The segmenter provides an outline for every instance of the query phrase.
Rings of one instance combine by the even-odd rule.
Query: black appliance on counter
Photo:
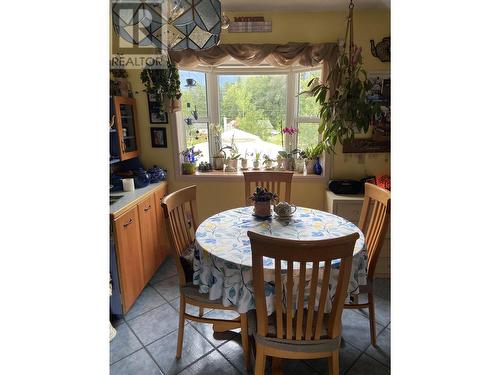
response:
[[[329,188],[333,193],[338,194],[359,194],[363,193],[364,184],[360,181],[356,180],[342,179],[334,179],[329,181]]]

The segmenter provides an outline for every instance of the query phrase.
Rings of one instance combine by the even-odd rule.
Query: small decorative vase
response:
[[[271,214],[271,203],[270,201],[266,201],[264,202],[255,202],[254,205],[254,212],[255,216],[262,218],[266,218],[270,216]]]
[[[272,169],[272,160],[265,160],[264,162],[264,166],[266,170],[268,170]]]
[[[260,169],[260,161],[256,160],[254,160],[253,163],[253,169],[256,170]]]
[[[248,167],[248,159],[241,159],[241,169],[246,170]]]
[[[296,159],[295,171],[300,174],[303,174],[304,172],[305,163],[305,159],[301,158],[297,158],[299,159]]]
[[[290,171],[294,171],[295,169],[295,159],[293,158],[287,158],[286,161],[287,167],[286,169]]]
[[[308,175],[310,175],[314,174],[314,171],[315,159],[312,159],[310,158],[306,160],[306,170]]]
[[[182,173],[186,175],[191,175],[195,173],[196,169],[196,164],[194,163],[182,163]]]
[[[323,170],[323,169],[320,163],[319,157],[317,157],[313,169],[314,167],[314,173],[317,175],[321,175]]]
[[[236,159],[230,159],[227,161],[227,165],[225,171],[226,172],[236,172],[237,170],[237,166],[238,160]]]

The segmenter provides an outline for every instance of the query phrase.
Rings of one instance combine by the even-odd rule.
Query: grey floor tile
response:
[[[125,320],[130,320],[145,312],[146,312],[163,304],[166,303],[165,299],[155,290],[151,287],[147,286],[142,292],[137,299],[130,310],[125,316]]]
[[[132,320],[128,321],[128,323],[131,328],[136,334],[142,343],[146,345],[167,334],[174,331],[178,328],[178,312],[168,304],[164,304]]]
[[[177,276],[172,276],[152,285],[153,288],[159,293],[168,301],[171,301],[180,296],[178,278]]]
[[[302,360],[298,360],[284,359],[283,362],[283,373],[287,375],[313,374],[315,370],[314,370],[303,361]],[[269,368],[265,371],[267,372],[271,375],[272,371],[271,372]]]
[[[139,374],[156,375],[162,375],[160,370],[153,360],[145,350],[146,349],[142,349],[110,366],[110,375],[135,375]]]
[[[355,363],[353,367],[349,369],[346,375],[386,375],[390,374],[390,369],[367,355],[363,354]]]
[[[378,278],[374,280],[374,294],[387,300],[390,300],[391,284],[391,279],[389,278]]]
[[[241,337],[238,335],[232,339],[221,345],[218,349],[223,355],[225,357],[242,373],[247,373],[247,370],[250,374],[252,369],[246,369],[244,365],[243,349],[241,343]]]
[[[340,374],[344,374],[360,356],[362,352],[350,344],[345,342],[345,346],[341,347],[339,356],[340,368]],[[313,359],[311,360],[305,360],[305,362],[319,373],[322,374],[328,374],[328,359]]]
[[[229,331],[218,333],[214,332],[211,324],[202,323],[191,321],[190,322],[191,325],[216,347],[220,346],[227,341],[232,339],[239,333],[239,328],[233,331]],[[218,318],[231,319],[238,315],[238,314],[231,311],[217,310],[213,310],[204,315],[207,317]]]
[[[177,331],[176,331],[149,345],[147,348],[155,360],[160,366],[165,375],[178,373],[201,357],[214,349],[214,347],[193,328],[189,324],[185,328],[184,335],[182,355],[179,360],[175,359],[177,346]]]
[[[377,337],[377,347],[369,346],[365,353],[381,362],[389,367],[390,367],[390,329],[385,328]]]
[[[343,309],[342,318],[342,336],[346,342],[351,344],[363,352],[370,344],[370,336],[369,319],[356,311]],[[377,334],[385,327],[377,322]]]
[[[191,304],[186,304],[186,312],[192,315],[194,315],[198,316],[199,312],[199,308],[197,306],[189,305]],[[179,307],[180,299],[179,297],[169,302],[177,311],[179,311]],[[205,308],[204,311],[204,315],[210,312],[212,310],[210,309]]]
[[[117,334],[114,339],[110,343],[110,363],[112,364],[116,362],[143,347],[142,345],[130,329],[127,324],[121,324],[116,327]]]
[[[192,375],[197,374],[204,375],[208,374],[227,375],[233,375],[240,374],[238,370],[231,365],[219,352],[213,351],[208,355],[202,358],[181,372],[180,374],[185,375]]]
[[[172,257],[168,256],[166,259],[158,269],[149,282],[151,285],[159,282],[166,279],[167,278],[172,276],[177,275],[177,270],[174,262]]]
[[[390,301],[382,297],[375,295],[375,318],[377,322],[385,326],[391,321],[391,306]],[[368,309],[363,309],[359,310],[352,310],[360,313],[367,317],[369,316]],[[367,295],[359,295],[359,303],[367,303]]]

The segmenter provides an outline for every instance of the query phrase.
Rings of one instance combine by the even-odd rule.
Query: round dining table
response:
[[[348,295],[357,293],[360,285],[366,284],[366,276],[367,256],[364,250],[364,235],[358,227],[344,218],[320,210],[299,207],[290,218],[280,219],[275,216],[265,219],[256,218],[253,214],[253,206],[248,206],[227,210],[209,217],[200,224],[195,233],[195,247],[193,284],[198,285],[200,293],[208,293],[210,301],[220,299],[224,306],[236,306],[239,313],[245,313],[255,308],[252,283],[252,252],[247,232],[251,231],[272,237],[299,240],[317,240],[337,238],[357,232],[361,235],[354,246],[352,267],[348,289]],[[274,311],[274,259],[264,258],[264,267],[267,272],[265,287],[266,301],[269,315]],[[332,297],[335,291],[338,264],[333,260],[329,284]],[[286,261],[282,268],[286,273]]]

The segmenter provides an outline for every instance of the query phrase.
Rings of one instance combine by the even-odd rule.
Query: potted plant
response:
[[[319,163],[319,159],[322,154],[324,150],[324,146],[323,143],[320,143],[313,147],[309,147],[302,151],[300,154],[305,160],[306,166],[306,171],[308,175],[310,174],[314,174],[314,164]]]
[[[286,136],[288,140],[288,147],[287,149],[292,151],[279,151],[278,154],[282,156],[284,159],[283,167],[287,170],[293,171],[295,168],[294,152],[297,150],[292,150],[292,138],[298,133],[298,129],[290,127],[286,127],[282,129],[282,134]]]
[[[245,156],[240,158],[241,164],[241,170],[247,170],[248,168],[248,154],[246,150],[245,152]]]
[[[224,166],[224,162],[226,158],[226,154],[222,149],[222,127],[217,123],[210,123],[209,126],[208,140],[210,144],[208,149],[216,151],[212,156],[212,163],[215,170],[223,170]]]
[[[260,168],[260,159],[261,153],[259,152],[255,152],[255,158],[253,162],[253,169],[255,170],[259,170]]]
[[[226,164],[225,172],[233,172],[237,171],[237,166],[240,155],[238,152],[238,150],[235,145],[233,146],[226,146],[221,149],[224,153],[226,156],[224,163]],[[229,150],[229,156],[222,150],[226,149]]]
[[[224,165],[226,158],[226,154],[222,147],[212,158],[213,158],[213,166],[214,170],[222,170],[224,169]]]
[[[270,158],[267,154],[264,154],[263,156],[264,160],[263,165],[264,163],[264,168],[267,170],[271,170],[272,168],[272,164],[274,160]]]
[[[166,61],[162,61],[162,68],[146,68],[142,70],[140,77],[142,82],[145,85],[147,94],[152,94],[157,102],[162,103],[162,110],[172,112],[177,111],[181,109],[181,103],[179,99],[181,98],[180,83],[179,73],[177,68],[174,63],[167,59]]]
[[[131,92],[131,86],[127,79],[128,78],[128,74],[121,62],[120,58],[118,61],[118,65],[115,65],[111,70],[111,72],[118,88],[120,96],[129,97],[129,89]]]
[[[348,50],[344,49],[328,75],[325,83],[314,86],[310,91],[315,97],[320,106],[320,118],[321,122],[318,130],[322,137],[325,150],[333,152],[337,141],[342,144],[345,140],[353,140],[355,130],[366,133],[374,117],[380,113],[380,105],[369,100],[367,95],[372,85],[368,79],[363,66],[361,53],[362,49],[354,44],[352,31],[353,11],[354,6],[351,1],[345,39],[347,44],[347,35],[350,35]],[[314,83],[312,79],[307,85],[310,86]]]
[[[186,149],[181,152],[181,154],[183,157],[182,169],[182,173],[185,174],[190,175],[195,173],[196,171],[196,162],[197,158],[203,154],[200,150],[194,150],[194,146],[191,147]]]
[[[277,201],[278,197],[275,193],[269,191],[263,187],[257,186],[255,192],[248,198],[254,202],[254,215],[261,218],[266,218],[271,216],[271,201]]]

